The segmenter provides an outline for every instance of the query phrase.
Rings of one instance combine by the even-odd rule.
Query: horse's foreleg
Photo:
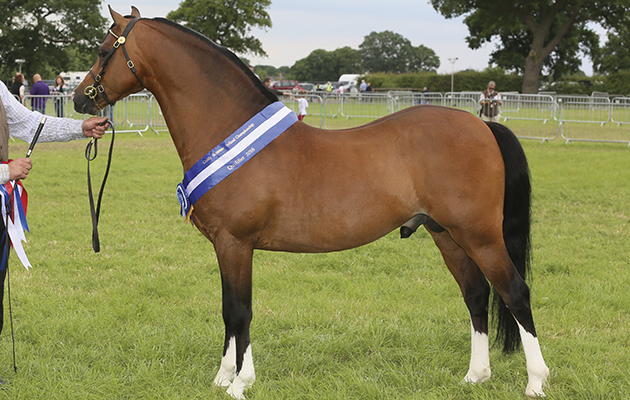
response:
[[[222,284],[223,317],[225,325],[225,340],[223,356],[220,369],[214,381],[216,386],[228,386],[227,392],[234,398],[244,399],[244,391],[254,383],[255,376],[249,332],[250,323],[252,318],[252,247],[239,242],[233,238],[229,238],[215,240],[215,247],[221,272]]]
[[[465,382],[474,383],[480,383],[490,378],[491,374],[489,355],[488,324],[488,305],[490,289],[485,278],[475,263],[465,252],[462,248],[453,241],[448,232],[437,233],[428,229],[441,252],[447,266],[457,282],[461,290],[471,318],[471,355],[469,369],[464,379]]]

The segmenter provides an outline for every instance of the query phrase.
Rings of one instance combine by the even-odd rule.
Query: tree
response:
[[[576,52],[581,51],[592,57],[596,55],[598,50],[594,32],[587,25],[588,21],[596,23],[608,28],[624,25],[630,10],[630,0],[528,0],[518,1],[492,0],[431,0],[433,7],[447,18],[466,16],[464,20],[469,29],[470,34],[466,39],[470,48],[477,49],[494,38],[499,38],[502,44],[498,50],[492,53],[491,62],[496,62],[499,66],[523,71],[522,93],[537,93],[541,74],[545,66],[551,69],[573,69],[576,62]],[[518,60],[519,55],[522,61]]]
[[[184,0],[180,4],[178,9],[169,13],[167,17],[205,35],[216,43],[228,48],[237,53],[249,53],[261,56],[267,56],[259,39],[248,35],[253,27],[268,28],[272,26],[270,17],[266,10],[271,5],[271,0],[233,0],[229,1],[215,0]]]
[[[595,33],[587,29],[583,29],[573,26],[567,33],[564,40],[558,45],[542,63],[542,72],[551,75],[555,81],[566,75],[579,73],[582,61],[581,53],[588,54],[591,59],[595,58],[599,48],[599,38]],[[489,64],[497,65],[507,70],[521,74],[525,72],[525,60],[530,52],[531,45],[533,38],[531,33],[524,24],[515,24],[509,32],[504,32],[499,36],[503,46],[492,53],[489,60]],[[556,20],[550,34],[554,35],[558,24]]]
[[[400,73],[418,71],[429,71],[437,69],[440,65],[439,60],[434,51],[424,46],[415,47],[411,45],[410,41],[399,34],[389,31],[379,32],[373,32],[366,36],[359,48],[362,54],[362,59],[364,67],[370,72],[391,72]]]
[[[433,50],[423,45],[420,45],[416,47],[412,47],[409,56],[408,72],[427,71],[435,71],[439,68],[440,64],[439,58]]]
[[[615,32],[609,33],[607,42],[594,62],[594,69],[600,73],[609,74],[617,73],[621,71],[630,71],[630,49],[628,45],[630,42],[630,33],[626,27]]]
[[[345,73],[362,73],[361,56],[358,50],[353,49],[349,47],[342,47],[331,52],[321,49],[315,50],[309,54],[306,58],[299,60],[291,67],[291,72],[296,79],[302,81],[312,81],[319,82],[336,80],[341,75]]]
[[[32,0],[14,1],[0,0],[0,61],[2,75],[12,75],[18,68],[15,59],[24,59],[23,72],[28,78],[37,72],[45,77],[66,69],[70,62],[70,58],[66,51],[70,46],[80,53],[92,53],[95,59],[97,47],[102,40],[107,22],[100,12],[100,3],[88,0],[61,1],[57,0]]]
[[[336,79],[343,74],[363,73],[362,54],[357,50],[346,46],[332,51],[332,55],[335,61],[335,67]]]

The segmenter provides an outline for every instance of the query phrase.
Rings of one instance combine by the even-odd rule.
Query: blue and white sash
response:
[[[225,140],[200,159],[195,165],[185,172],[183,182],[178,185],[177,195],[181,205],[182,216],[189,217],[193,205],[209,190],[249,160],[263,148],[297,121],[295,113],[285,106],[281,101],[273,103],[254,116]]]

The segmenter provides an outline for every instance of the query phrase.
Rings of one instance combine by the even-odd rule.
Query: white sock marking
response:
[[[543,387],[549,374],[549,369],[546,365],[542,356],[538,339],[524,329],[519,322],[518,326],[525,354],[528,374],[529,379],[525,394],[531,397],[540,396],[544,396]]]
[[[488,334],[477,332],[473,327],[471,321],[471,354],[469,370],[464,378],[464,382],[475,383],[481,383],[490,378],[491,372],[489,358],[489,345]]]
[[[235,337],[231,337],[229,341],[227,350],[221,361],[220,369],[216,376],[214,380],[214,385],[219,386],[226,387],[230,385],[232,380],[235,376],[236,372],[236,342]]]

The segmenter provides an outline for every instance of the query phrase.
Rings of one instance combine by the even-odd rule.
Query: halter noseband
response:
[[[109,33],[117,39],[112,48],[107,55],[104,60],[99,74],[95,76],[90,69],[89,74],[94,78],[94,84],[85,88],[84,90],[84,94],[96,103],[96,97],[98,93],[100,93],[108,105],[114,105],[114,103],[110,102],[105,93],[105,89],[100,82],[105,72],[105,68],[115,51],[120,47],[122,48],[128,66],[142,87],[145,86],[138,76],[134,64],[129,57],[125,47],[126,38],[135,24],[139,19],[137,17],[130,21],[120,36],[117,36],[110,28]]]

